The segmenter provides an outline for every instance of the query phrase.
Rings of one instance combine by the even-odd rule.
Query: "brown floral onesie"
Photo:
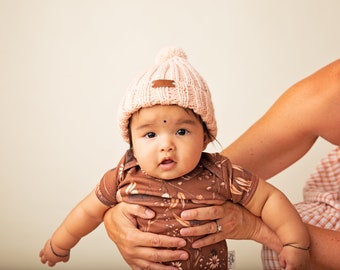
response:
[[[143,231],[173,236],[182,237],[179,232],[181,228],[201,224],[202,222],[190,222],[180,219],[180,213],[185,209],[191,209],[206,205],[194,203],[191,200],[216,200],[216,204],[220,204],[221,200],[229,200],[235,203],[246,204],[251,198],[258,184],[258,177],[252,174],[238,166],[231,164],[230,160],[217,153],[212,154],[202,153],[201,160],[195,169],[186,175],[172,180],[164,180],[151,177],[142,171],[133,155],[131,150],[128,150],[116,168],[109,171],[104,175],[97,187],[96,194],[100,201],[106,205],[113,206],[121,201],[147,206],[157,213],[152,220],[137,219],[138,227]],[[185,249],[191,257],[186,261],[176,261],[167,263],[175,266],[179,269],[186,269],[190,270],[197,269],[228,269],[228,255],[226,241],[198,249],[193,249],[190,244],[199,238],[197,237],[186,237],[187,244]]]

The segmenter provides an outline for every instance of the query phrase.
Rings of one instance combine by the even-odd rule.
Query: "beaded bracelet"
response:
[[[52,240],[50,240],[50,247],[53,254],[58,257],[62,257],[61,258],[69,256],[70,253],[69,252],[65,255],[60,255],[55,252],[52,246]]]
[[[311,251],[311,248],[310,247],[304,248],[306,247],[301,247],[294,245],[290,243],[286,243],[288,244],[284,244],[283,247],[289,246],[294,248],[307,251]]]

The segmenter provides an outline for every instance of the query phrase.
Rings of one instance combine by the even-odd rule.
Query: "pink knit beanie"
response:
[[[122,136],[125,141],[129,143],[129,138],[128,127],[130,118],[135,112],[144,107],[150,107],[156,105],[176,105],[193,110],[197,114],[201,116],[213,138],[217,136],[217,127],[214,113],[214,109],[209,89],[203,78],[200,75],[190,64],[185,53],[181,48],[172,47],[168,47],[161,50],[156,59],[155,65],[143,72],[134,79],[128,88],[126,93],[121,102],[118,112],[118,121]]]

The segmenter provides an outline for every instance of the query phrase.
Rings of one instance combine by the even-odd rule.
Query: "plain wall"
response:
[[[121,139],[116,123],[116,110],[120,97],[135,74],[152,64],[159,49],[169,45],[181,46],[187,53],[190,61],[206,80],[212,92],[219,129],[218,140],[224,146],[229,144],[266,111],[279,95],[294,83],[339,57],[340,53],[339,16],[340,2],[336,0],[239,1],[213,0],[158,1],[154,0],[87,1],[77,0],[0,0],[0,207],[1,211],[0,250],[0,269],[49,269],[40,263],[38,253],[53,231],[75,204],[93,189],[105,171],[115,166],[128,145]],[[57,265],[54,269],[129,269],[102,226],[85,238],[72,250],[70,263]],[[320,140],[310,153],[297,163],[270,181],[282,189],[293,202],[301,201],[303,183],[317,162],[332,146]],[[259,244],[248,241],[228,241],[230,249],[236,251],[237,270],[261,269]],[[221,151],[217,143],[210,151]]]

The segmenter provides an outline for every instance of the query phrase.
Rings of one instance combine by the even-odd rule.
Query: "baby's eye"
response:
[[[149,132],[145,134],[145,137],[148,138],[153,138],[157,135],[153,132]]]
[[[184,136],[182,135],[184,135],[188,133],[189,132],[185,129],[179,129],[176,133],[176,134]]]

